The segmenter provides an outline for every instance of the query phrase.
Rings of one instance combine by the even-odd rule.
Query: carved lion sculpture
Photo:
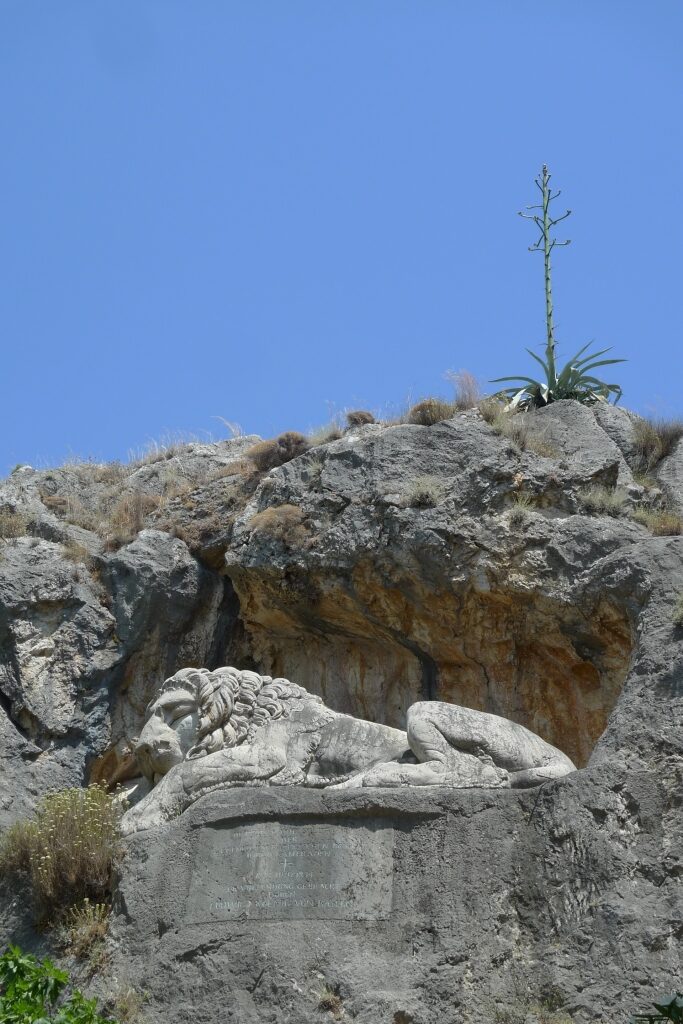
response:
[[[125,833],[153,827],[176,816],[205,794],[224,787],[254,785],[302,785],[318,787],[397,786],[437,785],[460,788],[479,787],[534,786],[576,770],[569,758],[526,728],[494,715],[436,701],[414,703],[408,710],[406,732],[332,711],[321,699],[292,682],[230,667],[215,670],[183,669],[166,681],[152,705],[135,750],[139,765],[154,789],[124,816]]]

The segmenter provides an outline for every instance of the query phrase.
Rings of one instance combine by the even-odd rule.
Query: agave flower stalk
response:
[[[551,252],[555,246],[565,246],[570,244],[570,239],[559,241],[551,236],[551,229],[571,214],[571,210],[567,210],[562,216],[553,219],[550,215],[550,205],[561,193],[561,189],[553,194],[549,184],[551,175],[546,164],[543,164],[541,173],[535,182],[541,193],[542,201],[540,205],[527,207],[526,210],[541,210],[541,215],[519,211],[519,216],[533,220],[541,233],[535,244],[529,247],[530,252],[542,251],[544,255],[544,277],[547,339],[546,359],[554,371],[555,345],[551,272]]]
[[[520,216],[534,221],[540,232],[539,238],[528,250],[543,252],[546,324],[546,345],[545,360],[527,348],[528,353],[543,367],[545,381],[523,376],[512,376],[497,378],[493,382],[517,381],[517,386],[502,389],[497,395],[505,399],[510,406],[522,408],[540,407],[558,399],[571,398],[587,404],[608,400],[612,394],[617,402],[623,392],[619,385],[605,383],[588,372],[600,366],[625,361],[621,359],[598,359],[610,349],[584,355],[590,344],[584,346],[558,373],[556,365],[556,343],[554,330],[551,269],[551,254],[555,246],[567,246],[571,240],[559,241],[551,235],[552,229],[571,214],[571,209],[555,219],[550,215],[550,204],[561,194],[560,190],[552,193],[548,168],[544,163],[541,173],[535,182],[541,193],[541,204],[527,207],[529,211],[540,211],[540,213],[527,213],[519,211]]]

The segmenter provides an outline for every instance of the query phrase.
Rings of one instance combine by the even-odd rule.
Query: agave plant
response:
[[[616,404],[622,396],[622,389],[618,384],[606,383],[591,374],[598,367],[625,361],[621,359],[600,359],[610,349],[604,349],[584,356],[592,343],[588,343],[569,361],[558,372],[555,361],[555,345],[547,346],[545,360],[528,348],[527,352],[543,367],[544,379],[539,380],[520,375],[497,378],[494,383],[514,381],[514,385],[501,389],[496,395],[505,399],[511,408],[529,409],[541,407],[561,399],[573,399],[585,404],[608,401],[612,395]]]
[[[526,207],[541,213],[519,213],[523,218],[533,220],[540,233],[538,240],[528,249],[533,252],[542,252],[544,256],[544,274],[546,329],[547,338],[545,360],[527,348],[528,353],[539,363],[544,372],[545,381],[519,375],[497,378],[492,383],[515,381],[515,385],[502,389],[496,396],[507,400],[509,407],[526,408],[537,408],[561,399],[574,399],[585,404],[608,401],[613,394],[615,403],[622,397],[622,388],[616,384],[609,384],[591,375],[591,371],[598,367],[624,361],[623,359],[599,359],[610,349],[604,349],[584,356],[592,343],[585,345],[558,373],[555,360],[556,346],[554,330],[551,276],[551,254],[555,246],[567,246],[570,240],[560,241],[550,236],[552,228],[571,214],[570,209],[557,219],[550,216],[550,203],[562,193],[550,191],[550,175],[547,165],[543,165],[541,173],[535,182],[541,194],[542,204]]]
[[[683,994],[679,992],[675,992],[665,997],[659,1002],[653,1004],[658,1013],[655,1014],[650,1012],[638,1013],[633,1016],[628,1024],[661,1024],[661,1022],[671,1021],[674,1024],[683,1024]]]

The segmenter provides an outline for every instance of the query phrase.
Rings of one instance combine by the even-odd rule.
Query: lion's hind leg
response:
[[[445,785],[457,788],[477,787],[496,788],[509,785],[508,772],[497,766],[485,750],[485,745],[473,733],[470,714],[455,706],[445,705],[440,702],[417,702],[408,710],[407,733],[410,746],[420,763],[409,773],[415,780],[414,785]],[[478,745],[481,749],[477,754],[469,752]]]

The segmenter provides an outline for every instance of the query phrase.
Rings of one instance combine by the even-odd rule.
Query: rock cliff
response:
[[[524,417],[524,431],[507,436],[474,408],[432,426],[367,424],[265,473],[246,454],[256,438],[180,447],[131,466],[74,465],[43,472],[20,466],[0,487],[0,826],[26,814],[42,792],[93,780],[131,784],[138,774],[130,746],[159,683],[182,666],[236,664],[296,680],[338,710],[401,727],[412,700],[437,698],[500,714],[525,725],[570,755],[582,771],[535,794],[453,795],[423,821],[425,843],[441,843],[438,901],[412,937],[419,992],[410,1004],[369,992],[368,963],[380,972],[377,942],[401,974],[398,931],[392,953],[366,929],[338,928],[339,951],[327,927],[325,977],[343,990],[347,1015],[365,1021],[423,1022],[491,1018],[500,999],[522,1007],[528,993],[559,992],[570,1014],[586,1021],[630,1013],[679,978],[682,929],[683,631],[672,613],[683,586],[683,536],[652,534],[657,509],[683,510],[683,443],[657,465],[653,481],[637,480],[633,418],[618,409],[561,402]],[[123,914],[116,967],[152,989],[155,957],[160,977],[186,979],[166,1006],[162,991],[147,1017],[186,1020],[178,1008],[205,978],[206,1001],[193,996],[195,1020],[215,1020],[223,984],[227,1020],[307,1021],[321,1018],[305,993],[312,978],[290,977],[311,935],[295,929],[290,951],[264,926],[248,939],[233,930],[220,936],[153,940],[147,973],[125,957],[141,940],[133,929],[126,939]],[[250,943],[261,979],[255,986],[238,941]],[[6,934],[19,927],[19,909],[8,904],[3,917]],[[362,814],[387,814],[380,799]],[[461,888],[449,919],[449,892]],[[302,805],[288,814],[314,813]]]

